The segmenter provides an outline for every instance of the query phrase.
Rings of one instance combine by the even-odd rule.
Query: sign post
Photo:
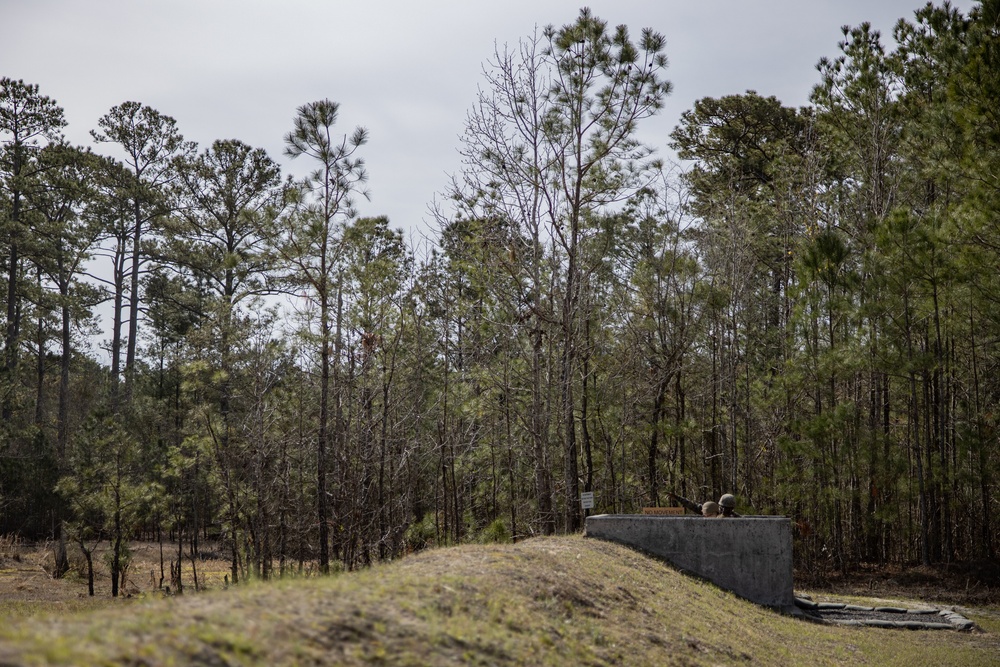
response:
[[[594,506],[594,492],[582,492],[581,495],[581,508],[584,510],[591,510]]]

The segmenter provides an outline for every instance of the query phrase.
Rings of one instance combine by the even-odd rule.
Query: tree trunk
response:
[[[330,373],[330,336],[329,313],[329,296],[324,286],[320,293],[321,342],[321,363],[320,410],[317,441],[317,509],[319,528],[319,567],[322,574],[329,574],[329,538],[327,488],[327,451]]]
[[[542,534],[551,536],[555,531],[555,519],[552,503],[552,493],[547,453],[542,377],[543,369],[543,356],[542,352],[543,334],[540,320],[536,317],[536,324],[532,334],[533,339],[532,364],[532,415],[531,420],[537,514]]]
[[[111,374],[110,399],[112,411],[117,413],[120,406],[121,366],[122,328],[123,323],[125,266],[125,254],[121,248],[117,248],[115,254],[113,315],[111,353]]]
[[[132,242],[130,283],[130,308],[125,370],[125,403],[131,402],[134,380],[137,343],[139,303],[139,277],[141,253],[141,240],[142,230],[141,213],[139,201],[135,200],[133,204],[134,210],[134,226]]]
[[[5,346],[5,380],[12,386],[4,388],[4,399],[0,408],[0,418],[6,425],[11,422],[13,415],[13,386],[16,381],[16,371],[18,359],[17,350],[19,337],[21,312],[18,291],[20,276],[20,259],[18,239],[20,227],[21,191],[16,188],[12,194],[12,204],[9,218],[12,231],[12,236],[9,247],[8,262]],[[21,170],[20,147],[16,139],[13,145],[13,160],[12,174],[18,176]]]

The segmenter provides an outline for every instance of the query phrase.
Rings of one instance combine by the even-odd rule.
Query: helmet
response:
[[[724,508],[735,508],[736,504],[736,498],[731,494],[723,494],[719,500],[719,505]]]
[[[719,505],[712,501],[708,501],[703,503],[701,507],[702,515],[705,517],[715,517],[719,515],[721,511]]]

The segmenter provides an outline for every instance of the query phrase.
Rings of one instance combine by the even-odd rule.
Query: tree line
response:
[[[184,139],[174,119],[138,102],[124,102],[100,118],[91,134],[99,152],[65,142],[63,110],[32,83],[0,79],[0,216],[6,296],[0,392],[0,531],[56,540],[56,573],[68,570],[70,547],[82,554],[92,578],[94,549],[104,544],[115,595],[127,576],[131,541],[144,537],[161,543],[161,582],[180,587],[182,570],[195,580],[206,544],[222,545],[233,582],[311,569],[354,568],[434,544],[578,531],[582,526],[581,491],[595,492],[597,512],[629,512],[669,502],[670,491],[701,499],[735,493],[743,513],[785,513],[796,520],[798,564],[848,570],[862,563],[927,563],[994,556],[1000,320],[997,315],[1000,192],[996,98],[1000,99],[1000,3],[990,0],[964,15],[947,4],[926,6],[895,27],[893,49],[869,25],[845,27],[837,56],[821,60],[809,107],[792,108],[753,92],[697,100],[668,138],[687,168],[670,170],[635,133],[670,93],[664,37],[647,28],[637,38],[583,10],[572,24],[546,28],[492,54],[460,140],[463,164],[433,207],[438,231],[429,249],[411,248],[385,217],[359,217],[355,203],[366,197],[365,128],[341,134],[336,103],[324,99],[300,106],[285,137],[285,156],[311,169],[305,179],[289,179],[264,151],[231,139],[201,149]],[[111,314],[106,349],[94,350],[98,305]]]

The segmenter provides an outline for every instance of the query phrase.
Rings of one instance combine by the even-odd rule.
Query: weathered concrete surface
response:
[[[785,517],[706,518],[693,516],[597,515],[586,518],[585,535],[631,546],[664,559],[683,571],[703,578],[758,604],[782,608],[794,608],[791,521]]]

